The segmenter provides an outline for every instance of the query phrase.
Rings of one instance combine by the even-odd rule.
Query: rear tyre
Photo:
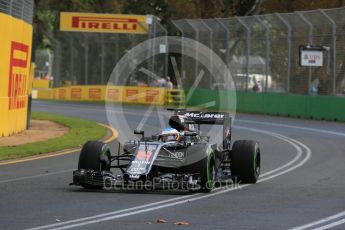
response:
[[[78,171],[80,169],[88,170],[92,170],[100,172],[103,171],[109,171],[110,169],[110,150],[108,146],[104,143],[99,141],[89,141],[84,144],[79,157],[78,167]],[[92,189],[99,189],[103,186],[83,184],[81,185],[85,188]]]
[[[239,140],[234,143],[232,148],[231,155],[231,174],[237,178],[237,183],[256,183],[259,177],[261,164],[261,159],[260,150],[257,142],[249,140]]]

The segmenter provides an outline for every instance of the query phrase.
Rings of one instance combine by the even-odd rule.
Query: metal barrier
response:
[[[183,90],[169,90],[165,88],[149,87],[111,86],[89,85],[87,86],[82,85],[78,86],[62,87],[51,89],[38,88],[33,90],[33,99],[39,99],[77,101],[102,101],[106,100],[112,102],[136,103],[141,104],[152,104],[174,106],[181,106],[185,105],[185,94]]]
[[[343,97],[327,96],[316,96],[302,95],[278,93],[270,93],[272,92],[258,94],[251,92],[237,92],[236,97],[237,101],[236,108],[230,103],[217,104],[215,103],[207,109],[232,111],[231,110],[235,109],[239,112],[261,114],[268,115],[273,115],[293,117],[309,119],[314,119],[336,121],[345,121],[345,114],[341,108],[345,108],[345,101]],[[193,107],[197,107],[210,101],[215,101],[220,97],[226,97],[229,92],[227,91],[220,91],[218,92],[206,89],[199,89],[201,88],[195,90],[192,96],[188,102],[188,106]]]
[[[120,86],[90,85],[87,86],[83,85],[75,85],[75,86],[52,88],[54,89],[37,89],[33,90],[33,98],[36,99],[61,100],[72,101],[104,101],[120,103],[149,104],[162,105],[166,105],[167,92],[166,88],[150,87],[142,87]],[[172,93],[171,101],[174,102],[182,100],[181,96],[182,92],[178,92],[178,94]]]

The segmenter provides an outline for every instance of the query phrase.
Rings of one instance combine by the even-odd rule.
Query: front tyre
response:
[[[89,141],[84,144],[79,157],[78,168],[78,170],[82,169],[87,170],[93,170],[98,172],[105,171],[109,171],[110,169],[110,150],[108,146],[104,143],[99,141]],[[102,188],[102,186],[96,185],[81,184],[84,188],[93,189],[98,189]]]
[[[213,154],[211,154],[206,158],[205,158],[197,163],[195,166],[196,171],[198,172],[200,176],[200,180],[201,192],[211,192],[214,187],[215,187],[216,173],[217,173],[216,170],[217,170],[215,164]]]
[[[256,183],[258,179],[260,174],[261,160],[260,150],[257,142],[249,140],[240,140],[234,142],[231,153],[231,174],[237,178],[237,183]]]

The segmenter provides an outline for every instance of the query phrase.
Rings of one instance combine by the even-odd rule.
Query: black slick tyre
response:
[[[79,157],[78,167],[78,171],[80,169],[88,170],[92,170],[100,172],[103,171],[109,171],[110,169],[110,152],[109,148],[105,143],[98,141],[89,141],[84,144]],[[81,185],[85,188],[92,189],[99,189],[103,186],[99,186],[83,184]]]
[[[200,184],[201,188],[200,191],[203,192],[211,192],[214,187],[215,187],[216,173],[216,166],[215,166],[213,154],[210,154],[209,156],[196,163],[194,166],[195,167],[195,171],[199,173],[200,177]]]
[[[260,150],[257,142],[249,140],[240,140],[234,142],[231,153],[231,171],[232,175],[236,177],[237,183],[256,183],[259,177],[261,164],[261,159]]]

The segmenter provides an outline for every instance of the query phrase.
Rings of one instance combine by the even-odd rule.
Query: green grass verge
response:
[[[0,147],[0,160],[12,159],[30,156],[39,154],[44,153],[57,151],[69,148],[77,147],[82,145],[88,140],[98,140],[104,137],[108,131],[103,127],[92,121],[76,118],[69,117],[47,113],[37,112],[32,112],[32,119],[37,120],[46,120],[53,121],[66,126],[70,128],[69,132],[64,135],[60,137],[44,141],[43,141],[15,146],[5,147]]]

